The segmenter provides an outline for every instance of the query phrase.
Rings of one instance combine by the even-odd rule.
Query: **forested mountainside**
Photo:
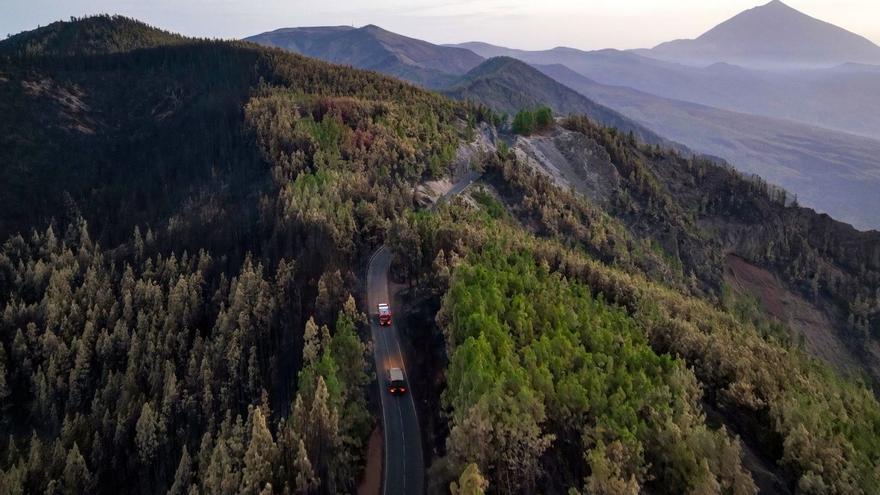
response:
[[[562,125],[596,146],[594,156],[606,152],[621,181],[601,212],[595,208],[603,200],[589,201],[525,164],[518,151],[502,146],[484,160],[487,189],[471,194],[478,213],[465,203],[442,211],[440,219],[412,217],[405,228],[416,230],[423,244],[419,258],[436,260],[420,279],[443,298],[437,320],[450,360],[442,403],[452,414],[445,454],[434,467],[434,477],[452,479],[466,462],[475,462],[503,494],[507,482],[561,493],[574,486],[586,493],[751,493],[755,488],[737,464],[740,448],[725,438],[732,430],[745,439],[748,453],[741,458],[752,479],[767,493],[871,492],[877,489],[878,410],[875,396],[861,385],[842,379],[793,341],[791,334],[744,298],[729,295],[710,305],[714,297],[689,296],[721,285],[721,252],[749,252],[747,247],[724,245],[734,227],[724,227],[718,216],[743,229],[753,228],[766,217],[781,219],[765,225],[763,258],[798,267],[800,255],[824,265],[830,258],[845,266],[844,255],[807,247],[795,218],[834,222],[785,203],[782,192],[714,164],[635,144],[631,138],[575,117]],[[878,241],[852,230],[840,233],[842,244],[857,242],[875,251]],[[667,258],[666,268],[631,263],[659,250]],[[876,266],[866,282],[850,278],[849,284],[876,287]],[[397,248],[399,255],[416,250],[409,244]],[[628,235],[641,238],[636,244],[627,244]]]
[[[759,488],[774,492],[875,494],[880,488],[880,407],[864,379],[821,362],[747,297],[726,288],[725,256],[735,254],[778,274],[840,321],[852,321],[853,338],[872,343],[880,332],[880,240],[791,204],[782,192],[705,160],[690,158],[577,116],[547,125],[539,135],[514,139],[497,113],[481,105],[454,101],[391,78],[246,43],[182,39],[123,18],[97,17],[56,24],[0,42],[0,193],[3,242],[0,254],[0,493],[350,493],[364,466],[365,441],[376,420],[367,397],[377,371],[369,367],[360,269],[375,247],[386,242],[394,254],[394,274],[410,288],[399,314],[419,321],[405,331],[414,341],[440,344],[412,347],[417,356],[437,353],[436,368],[414,370],[437,385],[412,392],[426,406],[428,490],[439,493],[753,493]],[[520,140],[552,139],[562,131],[580,144],[565,148],[583,162],[581,180],[592,185],[585,195],[532,166]],[[457,153],[467,148],[483,178],[467,196],[431,210],[421,209],[417,185],[449,174]]]
[[[631,136],[601,128],[587,119],[575,117],[564,120],[561,126],[598,144],[600,152],[593,159],[613,166],[622,186],[608,198],[606,210],[638,232],[643,232],[656,240],[686,274],[704,282],[712,293],[721,293],[716,260],[724,254],[736,254],[773,271],[814,302],[829,302],[837,321],[848,321],[846,330],[854,341],[880,339],[880,293],[880,231],[861,232],[807,208],[799,207],[790,194],[756,177],[750,177],[700,157],[683,157],[678,152],[637,145]]]
[[[796,205],[790,195],[758,178],[745,176],[700,157],[687,158],[655,148],[646,152],[634,148],[632,136],[603,129],[584,119],[571,118],[549,134],[517,139],[515,152],[534,167],[546,171],[561,187],[570,187],[587,196],[629,227],[631,231],[656,243],[686,277],[707,294],[721,296],[734,285],[741,285],[731,256],[740,257],[768,271],[773,287],[757,287],[753,294],[771,315],[793,326],[791,338],[802,339],[810,351],[827,357],[830,361],[861,369],[875,386],[880,382],[880,342],[878,330],[878,246],[880,235],[876,232],[862,233],[845,224]],[[850,350],[831,354],[834,346]],[[782,303],[784,298],[794,298],[798,301]]]
[[[248,44],[187,39],[164,43],[161,33],[126,19],[99,17],[54,25],[1,42],[2,226],[6,237],[0,255],[2,460],[2,493],[158,493],[256,493],[269,484],[280,492],[332,493],[353,491],[373,421],[366,409],[367,367],[360,333],[364,308],[355,308],[357,262],[384,237],[387,221],[411,206],[412,183],[426,175],[438,174],[454,152],[466,108],[393,79]],[[64,45],[56,33],[64,33],[84,48],[79,52]]]
[[[874,139],[880,100],[876,96],[880,73],[867,65],[850,64],[830,69],[787,71],[763,71],[723,64],[691,67],[615,50],[584,51],[563,47],[534,52],[509,49],[477,42],[451,46],[441,46],[398,35],[372,25],[360,28],[338,27],[287,28],[247,38],[263,45],[280,47],[329,61],[383,72],[461,99],[475,99],[497,110],[512,114],[522,108],[546,104],[561,114],[586,113],[602,124],[635,133],[638,139],[723,158],[742,171],[758,175],[797,194],[802,203],[864,230],[880,228],[880,220],[872,213],[879,207],[876,153],[880,150],[880,141]],[[538,67],[542,74],[510,57]]]

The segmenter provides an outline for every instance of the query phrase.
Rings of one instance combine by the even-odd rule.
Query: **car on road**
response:
[[[393,395],[405,394],[407,390],[407,385],[401,368],[390,368],[388,371],[388,391]]]
[[[379,303],[378,306],[378,320],[380,326],[390,326],[392,322],[392,315],[390,307],[387,303]]]

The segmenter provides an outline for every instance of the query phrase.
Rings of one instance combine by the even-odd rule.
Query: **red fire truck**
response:
[[[392,315],[390,307],[387,303],[379,303],[378,306],[378,319],[380,326],[390,326],[392,322]]]

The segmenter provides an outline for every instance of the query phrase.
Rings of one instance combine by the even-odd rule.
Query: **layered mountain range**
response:
[[[520,108],[546,103],[563,115],[590,109],[593,117],[602,123],[636,131],[643,139],[680,143],[683,148],[724,159],[741,170],[759,175],[791,191],[804,204],[864,229],[880,228],[880,195],[874,194],[880,185],[880,131],[880,66],[870,65],[877,47],[864,38],[809,17],[777,1],[739,15],[713,29],[692,43],[716,47],[716,51],[701,51],[711,61],[695,65],[674,55],[685,42],[678,42],[648,50],[625,51],[613,50],[586,51],[563,47],[540,51],[515,50],[476,41],[445,47],[391,33],[375,26],[298,28],[281,29],[247,39],[328,60],[387,73],[454,96],[476,100],[511,114]],[[777,47],[771,53],[751,48],[751,42]],[[766,32],[773,25],[772,39],[760,38],[755,31]],[[533,66],[537,71],[510,62],[511,57]],[[728,57],[725,53],[740,53],[740,58]],[[587,98],[574,98],[571,89]],[[490,59],[507,56],[504,62]]]
[[[381,51],[396,69],[455,76],[441,94],[383,74],[245,42],[186,38],[122,17],[100,16],[55,23],[0,42],[0,493],[239,493],[328,495],[381,489],[371,479],[415,493],[734,493],[878,493],[880,481],[880,232],[865,232],[793,203],[791,195],[766,181],[666,142],[643,125],[580,94],[599,85],[560,65],[536,68],[513,58],[492,58],[469,68],[441,57],[448,49],[382,36]],[[408,396],[375,400],[391,367],[405,369]],[[371,328],[377,296],[393,305],[393,326]],[[381,460],[383,451],[417,464],[418,477]],[[396,430],[424,442],[423,456],[408,454]],[[514,131],[503,111],[540,123]],[[367,359],[372,350],[393,348],[388,360]],[[376,272],[389,283],[368,290]]]

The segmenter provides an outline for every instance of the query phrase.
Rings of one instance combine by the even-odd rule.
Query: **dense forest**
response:
[[[3,328],[11,338],[9,355],[4,355],[4,427],[11,433],[5,446],[12,462],[5,476],[5,493],[27,492],[154,491],[161,486],[173,493],[185,493],[194,485],[206,493],[258,492],[267,482],[304,489],[322,479],[331,491],[350,485],[357,458],[339,464],[335,459],[358,455],[357,447],[371,425],[362,394],[367,381],[364,347],[356,333],[362,318],[351,299],[334,319],[334,332],[309,320],[304,331],[294,332],[299,320],[295,265],[282,260],[272,275],[249,256],[230,279],[205,250],[194,256],[156,253],[154,236],[133,240],[132,263],[118,266],[90,239],[84,222],[58,237],[51,227],[29,239],[15,236],[3,246],[4,292],[14,296],[4,301]],[[303,349],[295,401],[276,416],[284,418],[273,435],[268,423],[273,416],[269,392],[290,381],[278,349]],[[289,458],[290,465],[275,461]]]
[[[433,272],[448,276],[423,275],[423,283],[444,297],[437,323],[445,338],[450,363],[442,402],[451,419],[445,455],[433,466],[435,481],[451,482],[472,463],[502,493],[514,492],[505,483],[531,483],[564,491],[574,487],[587,493],[753,493],[752,479],[739,473],[737,435],[747,436],[760,454],[779,461],[779,477],[804,493],[874,493],[880,486],[880,404],[864,384],[844,379],[796,346],[765,331],[771,326],[762,315],[738,313],[689,294],[704,290],[666,283],[664,272],[650,270],[652,266],[602,260],[607,237],[587,236],[572,240],[568,229],[555,230],[554,217],[538,217],[497,195],[479,193],[478,212],[466,203],[444,209],[437,218],[414,217],[406,222],[422,241],[421,258],[434,259]],[[518,164],[515,158],[496,156],[487,162],[499,168],[497,182],[517,187],[538,204],[554,204],[554,197],[567,197],[571,192],[547,186],[549,179]],[[706,420],[701,408],[711,408],[735,433]],[[494,214],[499,206],[518,213],[512,217]],[[624,228],[618,220],[604,216],[604,224]]]
[[[301,493],[351,492],[363,463],[363,446],[374,420],[365,407],[370,374],[362,336],[365,319],[354,300],[358,262],[383,239],[389,220],[412,205],[412,185],[424,176],[442,174],[456,148],[466,107],[389,78],[238,43],[178,38],[124,18],[100,16],[53,25],[0,42],[3,60],[2,93],[3,232],[8,235],[0,255],[0,300],[2,323],[3,492],[257,493],[265,489]]]
[[[615,167],[622,184],[606,209],[640,237],[652,239],[682,272],[696,283],[711,300],[717,300],[725,288],[723,279],[724,255],[734,253],[770,270],[806,300],[828,314],[835,323],[833,330],[857,357],[880,342],[880,232],[863,232],[797,205],[796,198],[756,177],[749,177],[700,157],[684,157],[680,153],[637,144],[632,137],[596,125],[585,118],[573,117],[562,121],[562,127],[588,137],[599,144]],[[876,390],[880,390],[880,370],[876,359],[865,358],[863,376]]]
[[[728,292],[723,276],[725,254],[734,253],[771,270],[846,326],[851,344],[880,338],[880,240],[796,206],[782,191],[701,158],[638,143],[636,138],[578,116],[556,120],[547,108],[521,111],[512,121],[521,136],[562,128],[594,143],[621,178],[608,203],[593,201],[528,166],[511,147],[515,139],[506,118],[477,103],[457,102],[388,77],[243,43],[183,38],[125,18],[101,16],[50,25],[0,42],[0,441],[0,493],[351,493],[364,467],[367,438],[379,416],[368,401],[377,370],[372,369],[361,278],[367,257],[383,242],[394,252],[394,275],[408,287],[406,298],[431,315],[419,332],[436,336],[440,379],[431,418],[428,489],[438,493],[752,493],[769,487],[814,494],[880,492],[880,407],[867,379],[843,375],[808,354],[775,320]],[[420,207],[419,183],[449,175],[458,152],[489,130],[502,136],[469,159],[483,180],[466,195],[429,210]]]
[[[622,310],[592,295],[585,285],[565,280],[562,275],[536,263],[530,253],[489,246],[457,268],[440,317],[446,330],[450,360],[447,391],[444,400],[453,412],[449,448],[453,463],[461,457],[489,470],[508,493],[519,485],[533,492],[541,468],[539,460],[545,453],[563,460],[584,457],[587,464],[563,462],[556,469],[571,469],[566,479],[584,479],[588,493],[638,493],[643,486],[652,492],[681,493],[719,488],[728,493],[754,493],[754,484],[740,466],[739,446],[722,430],[710,431],[696,406],[700,396],[697,381],[681,361],[654,353],[634,320]]]

